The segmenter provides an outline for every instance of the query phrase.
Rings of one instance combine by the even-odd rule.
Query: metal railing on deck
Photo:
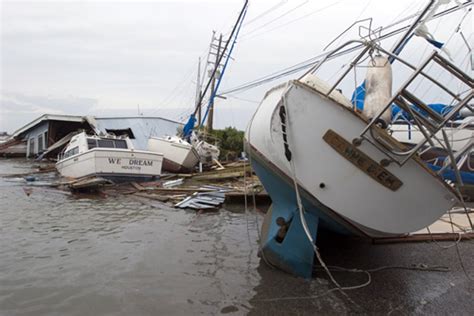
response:
[[[329,96],[356,66],[366,57],[372,57],[374,52],[381,53],[411,69],[413,72],[403,85],[397,91],[386,105],[378,111],[357,137],[353,138],[353,144],[357,146],[367,140],[388,157],[380,163],[385,166],[393,162],[401,166],[428,144],[435,148],[434,139],[447,150],[448,156],[442,169],[437,172],[441,175],[449,166],[453,168],[460,186],[462,182],[456,162],[463,160],[473,149],[472,141],[461,151],[455,154],[448,139],[446,132],[443,128],[449,122],[454,119],[463,108],[467,108],[474,113],[473,106],[469,103],[474,97],[474,82],[472,78],[452,63],[441,56],[435,50],[418,68],[397,55],[387,51],[373,41],[352,40],[343,44],[326,55],[323,60],[305,74],[317,72],[326,61],[346,47],[353,44],[362,45],[362,50],[349,64],[349,66],[325,94]],[[391,109],[394,104],[398,106],[413,118],[411,124],[416,125],[423,135],[422,140],[413,147],[400,146],[387,132],[376,126],[383,114]],[[421,77],[429,80],[431,84],[435,85],[452,98],[455,104],[451,110],[441,114],[435,111],[408,89],[409,85],[416,79]],[[465,86],[461,91],[467,91],[467,94],[457,93],[431,76],[424,70],[433,63],[439,65],[443,72],[452,76],[457,80],[458,86]],[[440,131],[444,138],[440,140],[436,136]]]

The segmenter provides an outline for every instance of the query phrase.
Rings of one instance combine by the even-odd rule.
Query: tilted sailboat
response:
[[[159,152],[164,154],[162,169],[167,171],[177,173],[191,172],[200,160],[200,156],[193,145],[192,145],[180,137],[176,136],[156,137],[151,136],[148,141],[148,150],[155,152]]]
[[[465,108],[472,110],[473,78],[435,50],[418,67],[397,56],[417,29],[423,26],[427,18],[432,17],[439,3],[432,0],[391,51],[385,50],[377,40],[352,40],[334,49],[302,78],[279,85],[267,92],[247,127],[245,138],[246,150],[250,157],[253,168],[272,199],[272,206],[266,215],[262,229],[261,250],[267,261],[284,270],[303,277],[311,277],[315,250],[315,244],[318,228],[323,227],[344,234],[363,236],[370,238],[401,235],[421,229],[434,222],[458,201],[458,192],[425,164],[418,156],[418,152],[425,144],[430,143],[449,121]],[[393,103],[415,117],[414,123],[422,133],[422,139],[411,147],[404,146],[387,131]],[[411,91],[413,82],[421,79],[437,86],[453,100],[453,108],[446,114],[435,113]],[[350,73],[360,66],[366,68],[369,63],[365,82],[369,87],[364,101],[372,103],[361,114],[352,103],[338,88],[344,81],[354,77]],[[321,67],[345,50],[357,47],[357,55],[347,63],[342,75],[333,83],[325,82],[316,76]],[[390,61],[411,71],[410,75],[393,95],[391,89]],[[453,78],[454,84],[446,86],[428,74],[432,64],[442,71],[442,76]],[[446,139],[442,139],[444,146],[452,152]]]

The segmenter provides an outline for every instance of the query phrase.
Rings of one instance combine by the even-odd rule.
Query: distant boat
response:
[[[474,137],[474,113],[470,116],[462,117],[459,119],[448,123],[443,129],[447,134],[451,148],[455,151],[462,150]],[[423,139],[423,134],[419,128],[409,120],[397,120],[391,124],[389,128],[393,137],[399,141],[408,145],[414,145]],[[443,139],[442,131],[440,131],[435,135],[437,139]],[[443,146],[435,141],[432,146],[440,148]]]
[[[422,160],[426,162],[431,169],[438,172],[444,167],[445,171],[441,172],[442,178],[455,182],[457,181],[455,172],[451,171],[449,152],[445,147],[443,140],[443,133],[445,133],[451,150],[456,157],[456,164],[459,170],[459,175],[463,184],[474,185],[474,152],[472,148],[474,140],[474,113],[466,107],[459,112],[456,119],[449,122],[439,131],[435,135],[431,143],[426,144],[423,149],[419,151],[419,155]],[[415,147],[424,137],[423,133],[415,123],[413,117],[409,114],[395,106],[392,109],[393,122],[389,127],[390,132],[393,137],[408,147]],[[442,104],[430,104],[429,106],[432,110],[441,115],[445,114],[452,110],[454,106],[449,106]],[[473,200],[474,196],[469,196]]]
[[[397,55],[410,38],[418,25],[424,26],[423,16],[433,16],[437,1],[431,1],[391,52],[383,49],[377,40],[370,41],[366,39],[348,41],[331,51],[300,79],[287,82],[277,86],[267,92],[248,125],[245,136],[245,146],[254,170],[272,199],[272,205],[264,219],[261,240],[261,253],[270,264],[288,272],[307,278],[311,277],[318,229],[322,227],[343,234],[372,238],[403,235],[427,227],[460,201],[455,190],[419,158],[418,152],[463,109],[469,108],[469,103],[474,97],[472,77],[435,51],[419,66],[412,66]],[[411,147],[405,146],[395,139],[387,129],[392,103],[411,113],[410,103],[415,108],[416,126],[423,130],[422,138]],[[410,92],[411,82],[428,78],[431,86],[440,86],[450,96],[454,96],[453,109],[448,113],[436,114]],[[364,84],[368,87],[365,99],[368,111],[360,113],[338,87],[349,81],[346,86],[353,87],[361,83],[351,81],[355,67],[366,72]],[[329,83],[316,76],[316,72],[345,50],[358,46],[351,61],[346,60],[332,69],[342,70],[342,74]],[[400,65],[410,65],[411,76],[392,94],[391,64],[394,59]],[[447,87],[427,75],[426,66],[434,64],[441,70],[443,78],[453,78],[455,83]]]
[[[219,159],[220,151],[218,147],[207,142],[202,139],[203,136],[199,136],[197,132],[194,130],[190,138],[191,143],[196,150],[199,156],[200,162],[204,165],[212,165],[215,161]]]
[[[124,181],[144,181],[159,178],[161,172],[163,160],[163,154],[154,152],[138,150],[134,150],[132,143],[128,137],[117,137],[109,135],[105,136],[87,135],[84,131],[73,137],[62,153],[58,157],[56,168],[63,177],[82,178],[89,176],[97,176],[119,182]]]
[[[150,137],[148,141],[148,150],[155,152],[159,152],[163,154],[163,170],[176,173],[193,171],[195,167],[200,161],[200,157],[194,146],[177,136],[168,136],[166,137]]]

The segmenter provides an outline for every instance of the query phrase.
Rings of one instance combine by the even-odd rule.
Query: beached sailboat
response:
[[[110,135],[105,136],[87,135],[84,131],[73,137],[62,153],[58,157],[56,168],[63,177],[82,178],[90,176],[97,176],[115,181],[144,181],[159,178],[161,171],[163,160],[163,154],[154,152],[138,150],[134,150],[133,145],[128,137],[118,137]]]
[[[473,78],[435,50],[421,65],[413,65],[397,55],[417,29],[424,27],[425,17],[431,18],[440,4],[432,0],[391,51],[385,50],[377,40],[353,40],[345,43],[330,52],[314,67],[302,77],[277,86],[267,92],[246,129],[245,144],[253,168],[272,199],[273,205],[266,215],[262,230],[261,251],[268,262],[288,272],[305,277],[312,275],[317,231],[322,227],[344,234],[363,236],[369,238],[401,235],[421,229],[432,223],[459,201],[459,194],[418,157],[418,151],[429,142],[463,109],[472,109],[470,103],[474,96]],[[416,117],[414,123],[424,136],[410,148],[397,141],[387,130],[393,103]],[[410,91],[412,82],[420,79],[427,80],[430,84],[442,87],[442,91],[453,98],[453,109],[444,115],[435,113]],[[357,77],[348,75],[359,67],[367,69],[364,83],[368,86],[365,101],[367,106],[364,112],[359,113],[352,102],[338,89],[345,79]],[[319,69],[347,49],[357,52],[356,56],[345,62],[344,74],[331,83],[324,81],[317,76]],[[392,95],[391,70],[389,65],[393,62],[411,71],[410,75]],[[443,71],[442,76],[452,78],[456,83],[447,87],[428,74],[428,65],[434,65]],[[445,147],[452,153],[449,142],[443,137]],[[455,172],[459,172],[455,164],[451,164]]]
[[[163,154],[163,170],[176,173],[192,172],[200,160],[200,156],[195,147],[180,137],[176,136],[167,136],[165,137],[150,137],[148,141],[148,150],[155,152],[159,152]]]

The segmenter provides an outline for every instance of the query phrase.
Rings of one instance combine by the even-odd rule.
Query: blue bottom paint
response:
[[[462,180],[465,184],[474,184],[474,173],[465,171],[460,171],[460,175]],[[443,179],[452,180],[450,181],[457,182],[456,176],[454,171],[451,169],[446,169],[443,173],[442,175]],[[440,167],[432,164],[428,164],[428,165],[433,171],[437,172],[442,168]]]
[[[306,235],[301,222],[294,187],[259,162],[252,159],[252,166],[272,200],[272,206],[266,216],[262,231],[261,242],[263,255],[270,263],[287,272],[309,279],[312,275],[314,259],[314,249]],[[303,198],[303,203],[305,211],[305,218],[313,240],[316,240],[318,227],[324,226],[334,231],[345,234],[350,234],[350,232],[342,226],[320,211],[319,207]],[[289,225],[286,235],[282,242],[277,241],[277,237],[280,226],[276,224],[278,216],[284,218]]]

